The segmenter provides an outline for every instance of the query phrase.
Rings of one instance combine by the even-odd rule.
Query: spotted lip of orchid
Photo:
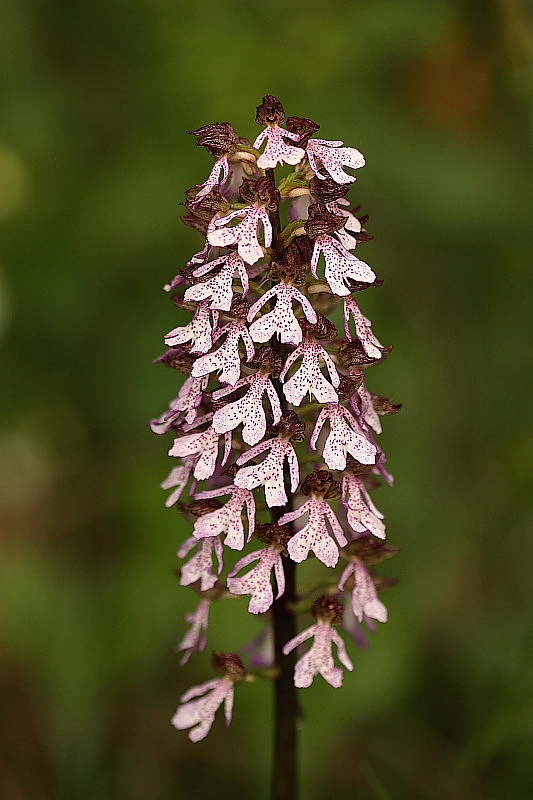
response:
[[[343,167],[357,169],[365,165],[365,157],[356,148],[342,147],[343,141],[329,141],[321,139],[310,139],[307,145],[306,152],[311,168],[319,179],[327,177],[322,172],[323,168],[336,182],[341,184],[354,182],[356,178],[346,173]]]
[[[242,550],[245,543],[245,536],[242,518],[242,509],[246,505],[248,513],[249,527],[248,542],[253,533],[255,522],[255,504],[253,495],[247,488],[230,485],[218,489],[200,492],[196,495],[196,499],[212,499],[229,493],[232,497],[222,508],[218,508],[198,518],[195,524],[193,534],[197,539],[214,537],[226,533],[225,545],[233,549]]]
[[[249,282],[245,264],[241,257],[235,252],[229,253],[195,268],[192,275],[196,278],[202,277],[220,266],[218,272],[204,281],[200,281],[187,289],[184,296],[185,301],[192,300],[201,301],[206,300],[210,301],[209,307],[214,310],[229,311],[233,298],[233,279],[236,271],[240,278],[244,294],[249,291]]]
[[[365,229],[367,218],[346,198],[356,170],[366,163],[361,153],[340,140],[314,139],[320,126],[306,117],[288,116],[279,98],[266,94],[255,112],[260,134],[243,138],[227,122],[208,124],[189,132],[212,159],[205,179],[186,191],[184,222],[203,238],[195,253],[178,266],[177,274],[164,288],[183,317],[164,338],[168,350],[155,361],[170,367],[179,380],[165,412],[150,422],[154,433],[174,436],[168,452],[175,465],[160,485],[168,492],[165,506],[183,513],[190,527],[177,546],[179,584],[196,595],[176,649],[182,664],[195,662],[207,646],[208,620],[212,604],[231,597],[234,607],[260,617],[270,629],[259,636],[269,653],[252,659],[255,667],[277,676],[275,693],[309,687],[317,675],[337,689],[353,665],[337,626],[341,622],[361,640],[360,624],[372,629],[387,619],[387,611],[377,594],[392,583],[373,571],[374,566],[397,551],[385,542],[385,519],[372,500],[375,487],[393,481],[377,438],[381,433],[381,416],[397,412],[399,405],[373,392],[368,368],[384,361],[391,348],[380,344],[358,293],[382,283],[369,264],[357,257],[371,237]],[[215,653],[211,664],[219,675],[184,692],[171,723],[196,743],[206,737],[222,705],[227,726],[231,720],[235,685],[252,681],[237,653]],[[326,576],[314,594],[298,595],[297,565],[315,557]],[[343,299],[345,339],[328,316]],[[296,624],[296,617],[312,606],[313,623]],[[291,704],[276,703],[276,713],[290,713]],[[286,656],[293,660],[295,672],[282,668]],[[304,654],[293,652],[307,641]]]
[[[214,720],[216,712],[223,702],[226,726],[231,723],[234,697],[234,685],[246,679],[246,673],[238,655],[229,653],[223,654],[214,653],[212,659],[213,665],[218,671],[224,673],[222,678],[214,679],[198,686],[193,687],[183,694],[180,699],[180,705],[172,719],[172,724],[179,730],[190,728],[189,737],[191,741],[196,742],[201,740],[207,736]]]
[[[250,335],[254,341],[263,343],[271,340],[276,334],[282,343],[300,344],[302,337],[302,330],[292,310],[292,300],[299,302],[307,319],[313,323],[317,323],[317,315],[308,299],[294,286],[285,283],[281,283],[268,290],[250,309],[247,321],[251,322],[261,308],[272,298],[276,297],[276,304],[273,310],[264,315],[250,325]]]
[[[312,683],[315,676],[319,674],[331,685],[336,688],[340,687],[343,682],[343,670],[335,666],[332,651],[333,643],[337,648],[338,658],[346,669],[353,670],[353,665],[347,653],[343,640],[332,625],[336,618],[342,618],[342,606],[336,601],[326,597],[322,597],[317,600],[314,607],[314,611],[317,617],[317,623],[299,634],[288,642],[283,649],[285,656],[308,639],[314,637],[313,646],[300,659],[296,664],[294,681],[297,688],[308,688]]]
[[[285,119],[284,108],[277,98],[268,95],[263,98],[263,102],[257,109],[256,121],[266,126],[264,130],[258,135],[252,146],[257,150],[266,139],[267,143],[265,150],[256,163],[262,169],[271,169],[282,163],[297,165],[305,156],[305,152],[302,148],[287,144],[283,139],[288,138],[297,143],[300,139],[300,134],[283,129],[280,125]]]
[[[351,603],[353,611],[358,621],[362,622],[365,618],[374,619],[381,622],[386,622],[388,617],[386,607],[378,598],[374,582],[370,573],[359,559],[354,559],[344,570],[339,581],[339,589],[343,591],[351,576],[353,579],[353,588],[351,594]]]

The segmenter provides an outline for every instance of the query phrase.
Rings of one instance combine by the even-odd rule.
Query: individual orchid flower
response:
[[[230,593],[238,595],[250,595],[251,597],[248,609],[249,613],[257,614],[266,612],[270,607],[274,598],[271,583],[271,571],[275,571],[278,589],[277,599],[283,594],[285,588],[283,568],[279,549],[274,545],[248,554],[239,560],[232,571],[228,576],[227,583]],[[257,565],[244,576],[236,577],[238,572],[248,566],[255,561],[258,561]]]
[[[238,274],[245,296],[249,290],[249,283],[248,276],[244,262],[237,252],[231,252],[204,264],[193,271],[194,277],[202,277],[217,267],[222,265],[221,269],[214,275],[205,281],[194,284],[187,289],[184,296],[185,301],[196,300],[194,301],[210,300],[210,309],[229,311],[233,296],[233,280],[236,273]]]
[[[216,160],[208,178],[204,183],[197,186],[199,190],[192,202],[196,204],[205,196],[221,183],[220,174],[223,173],[223,181],[228,178],[229,170],[228,156],[237,152],[240,143],[239,139],[232,126],[228,123],[206,125],[189,133],[197,137],[197,145],[206,147],[208,151]]]
[[[401,404],[398,404],[389,399],[368,391],[362,383],[352,401],[352,405],[356,413],[359,413],[365,424],[369,426],[377,434],[381,433],[382,429],[380,420],[380,416],[395,414],[401,409]]]
[[[321,252],[325,260],[325,278],[332,292],[339,296],[349,295],[351,291],[347,284],[348,281],[370,284],[376,280],[376,276],[369,265],[357,258],[331,235],[345,226],[346,216],[330,213],[325,206],[316,202],[309,207],[308,219],[304,226],[307,233],[315,241],[311,262],[311,271],[318,280],[317,267]]]
[[[195,361],[192,370],[192,376],[206,376],[215,371],[219,371],[219,381],[234,386],[240,378],[241,368],[241,362],[239,352],[239,346],[241,338],[245,346],[248,362],[254,357],[255,349],[246,325],[243,319],[237,319],[231,321],[225,326],[217,331],[213,337],[216,342],[222,335],[226,336],[224,343],[215,351],[204,355]]]
[[[329,174],[334,181],[340,184],[353,183],[357,179],[346,172],[342,168],[346,166],[352,169],[357,169],[363,167],[365,163],[365,158],[357,149],[349,147],[343,147],[343,141],[332,141],[310,138],[307,144],[306,152],[309,163],[316,176],[320,179],[326,178],[322,170]]]
[[[325,204],[329,212],[336,215],[344,216],[346,220],[343,227],[336,232],[337,237],[346,250],[354,250],[358,242],[357,237],[351,234],[360,234],[362,230],[362,223],[349,209],[350,202],[345,198],[339,198],[338,200],[329,202]]]
[[[228,576],[227,583],[230,593],[238,595],[249,595],[251,599],[248,606],[248,612],[255,614],[264,613],[271,607],[274,597],[271,582],[271,575],[273,570],[276,578],[277,590],[276,600],[282,596],[285,590],[285,579],[281,555],[287,535],[283,528],[274,524],[259,525],[259,538],[270,546],[246,555],[239,560]],[[239,577],[238,573],[255,561],[259,562],[245,574]]]
[[[283,382],[287,373],[294,362],[302,355],[302,361],[300,367],[284,385],[283,389],[286,399],[295,406],[299,406],[307,393],[314,395],[317,401],[321,403],[328,402],[334,402],[338,400],[338,395],[334,388],[339,385],[339,376],[335,366],[330,356],[325,349],[315,341],[303,340],[288,357],[279,378]],[[331,380],[331,385],[321,372],[320,365],[321,359],[325,361]]]
[[[248,516],[248,536],[246,541],[249,541],[253,533],[255,525],[255,503],[253,495],[248,489],[232,485],[229,485],[218,489],[203,491],[196,494],[196,500],[210,499],[230,494],[231,498],[225,505],[208,513],[198,517],[195,524],[193,534],[196,539],[210,538],[226,533],[225,545],[233,549],[242,550],[245,544],[245,536],[242,518],[242,508],[246,505]]]
[[[371,284],[377,277],[368,264],[358,259],[345,249],[341,243],[326,234],[316,238],[311,265],[313,276],[318,279],[317,268],[320,252],[325,256],[325,278],[332,292],[339,296],[345,296],[351,293],[346,283],[348,280]]]
[[[216,160],[208,177],[204,183],[197,186],[199,190],[193,202],[198,202],[202,198],[211,192],[214,188],[218,186],[229,177],[229,169],[228,156],[224,155]],[[221,172],[223,176],[221,181]]]
[[[225,673],[224,677],[211,680],[190,689],[180,697],[180,704],[171,721],[173,726],[179,730],[191,729],[188,735],[191,742],[197,742],[205,738],[208,734],[214,721],[216,710],[224,703],[226,727],[231,724],[234,694],[234,685],[246,679],[246,674],[240,658],[234,654],[215,654],[213,656],[213,663],[218,670]]]
[[[305,152],[302,148],[287,144],[283,139],[288,138],[298,143],[300,135],[289,131],[279,126],[286,119],[282,103],[274,96],[268,95],[263,98],[262,104],[257,107],[256,123],[267,126],[257,137],[253,145],[254,149],[258,149],[266,138],[267,144],[263,153],[257,160],[258,167],[262,169],[269,169],[274,168],[279,164],[286,163],[292,165],[298,164],[305,156]]]
[[[273,362],[277,365],[281,360],[270,348],[266,347],[259,350],[260,356],[265,361],[258,372],[241,379],[233,386],[227,386],[215,391],[212,396],[215,401],[228,394],[249,384],[249,389],[243,397],[220,408],[215,413],[213,419],[214,429],[221,433],[229,433],[243,423],[242,438],[246,444],[255,445],[263,438],[266,430],[266,418],[263,406],[263,396],[266,392],[272,408],[274,423],[280,422],[281,410],[279,399],[270,379]]]
[[[386,535],[383,521],[383,515],[376,507],[370,497],[361,479],[351,471],[347,471],[343,476],[342,485],[342,498],[343,504],[347,510],[347,520],[352,529],[357,533],[364,533],[368,531],[379,539],[385,539]]]
[[[214,312],[210,310],[209,305],[206,301],[200,301],[192,321],[187,326],[180,326],[174,329],[165,335],[165,344],[170,347],[185,343],[190,341],[192,345],[190,351],[192,353],[205,353],[212,348],[212,335],[213,325],[218,317],[218,311]],[[210,321],[213,316],[213,323]]]
[[[347,653],[345,645],[337,631],[333,628],[333,624],[342,618],[342,606],[338,601],[327,597],[322,597],[314,603],[313,610],[317,618],[317,622],[287,642],[283,648],[285,656],[308,639],[314,637],[313,646],[300,658],[295,667],[294,682],[297,688],[308,688],[312,683],[315,676],[319,674],[333,687],[338,688],[343,684],[343,672],[341,668],[335,666],[332,651],[333,643],[337,648],[338,658],[346,669],[353,670],[353,665]]]
[[[344,470],[346,466],[346,458],[348,452],[358,461],[363,464],[375,464],[378,453],[378,449],[364,434],[355,418],[348,409],[338,403],[327,403],[321,410],[316,422],[310,441],[311,448],[315,450],[319,435],[326,421],[329,421],[330,431],[323,448],[322,454],[325,462],[330,469]]]
[[[301,492],[310,497],[298,509],[286,513],[277,521],[281,525],[286,524],[294,521],[307,513],[308,520],[305,526],[292,536],[287,546],[288,553],[293,561],[300,563],[306,559],[310,551],[314,552],[318,559],[330,568],[336,566],[339,556],[338,548],[334,540],[342,547],[348,543],[343,530],[334,512],[327,502],[327,499],[336,499],[340,494],[340,487],[328,471],[322,470],[307,475],[301,488]],[[331,530],[331,536],[328,528],[328,523]]]
[[[199,480],[203,480],[213,476],[218,456],[220,434],[225,433],[225,448],[222,465],[226,463],[231,447],[231,434],[218,431],[211,425],[206,429],[199,432],[187,433],[175,439],[172,447],[169,451],[169,455],[183,457],[193,455],[198,457],[193,472],[194,477]],[[197,427],[207,422],[211,422],[214,417],[211,413],[198,418],[189,428]]]
[[[197,551],[180,570],[180,585],[188,586],[200,580],[200,591],[204,592],[214,587],[223,568],[223,547],[220,537],[214,537],[200,541],[191,535],[181,546],[177,553],[178,558],[184,559],[197,546]],[[216,572],[214,571],[213,550],[216,556],[218,565]]]
[[[295,492],[299,481],[298,459],[290,441],[277,437],[259,443],[241,455],[236,462],[239,466],[254,458],[265,451],[270,450],[269,456],[257,465],[252,465],[239,470],[235,479],[237,485],[252,489],[260,486],[264,487],[266,501],[269,507],[286,505],[287,498],[283,483],[283,471],[285,458],[288,459],[291,477],[291,490]]]
[[[351,592],[351,606],[358,621],[362,623],[365,618],[373,619],[385,623],[388,617],[387,610],[383,603],[379,600],[371,574],[360,559],[353,558],[344,570],[338,584],[339,590],[343,591],[349,580],[353,579],[353,588]]]
[[[169,405],[169,409],[158,419],[152,420],[150,424],[151,429],[154,433],[161,434],[168,432],[183,417],[187,423],[192,423],[196,417],[197,409],[201,402],[203,394],[207,386],[208,381],[208,377],[195,377],[189,376],[185,381],[180,390],[177,398],[173,399]]]
[[[359,413],[365,425],[370,427],[375,433],[379,434],[382,432],[382,428],[379,416],[374,406],[371,394],[363,383],[357,390],[357,395],[352,402],[355,412]],[[354,403],[360,403],[360,413],[358,406]]]
[[[248,321],[251,322],[258,312],[271,298],[276,297],[276,304],[274,309],[253,322],[250,327],[250,337],[257,342],[267,342],[277,335],[282,343],[299,344],[302,340],[302,330],[292,310],[292,301],[294,300],[300,303],[308,322],[317,323],[317,315],[310,302],[296,287],[282,282],[275,285],[269,290],[251,306],[248,316]]]
[[[264,235],[264,247],[269,248],[272,242],[272,227],[267,211],[279,204],[279,192],[271,183],[267,177],[255,179],[244,179],[241,189],[241,195],[243,199],[251,201],[252,205],[234,211],[214,221],[214,227],[208,235],[208,240],[211,245],[227,247],[237,244],[238,253],[247,264],[254,265],[264,254],[264,250],[258,239],[258,227],[260,223],[263,227]],[[242,218],[241,222],[233,226],[228,225],[236,218]]]
[[[354,318],[356,336],[360,343],[365,353],[372,359],[381,359],[384,348],[373,333],[370,320],[362,314],[358,304],[353,297],[348,295],[344,300],[344,308],[345,330],[346,335],[349,340],[354,341],[350,329],[350,316]]]
[[[209,609],[211,602],[208,598],[203,598],[199,603],[195,611],[185,615],[186,622],[191,626],[186,632],[180,643],[176,648],[176,652],[186,651],[180,661],[180,665],[185,665],[189,660],[193,653],[197,651],[202,652],[205,648],[207,640],[208,622]]]
[[[167,498],[165,502],[165,507],[170,507],[178,502],[189,480],[195,464],[195,458],[190,456],[183,459],[181,464],[173,468],[165,480],[161,484],[161,488],[174,490]]]
[[[284,461],[288,461],[292,493],[296,491],[299,480],[299,471],[298,460],[290,439],[301,441],[305,434],[305,424],[300,422],[295,412],[287,411],[280,421],[279,425],[274,427],[280,432],[277,437],[261,442],[242,454],[236,461],[237,466],[244,464],[266,451],[271,450],[262,462],[243,468],[238,471],[234,480],[237,486],[245,487],[251,490],[260,486],[264,487],[266,501],[269,507],[284,505],[288,502],[284,486]]]

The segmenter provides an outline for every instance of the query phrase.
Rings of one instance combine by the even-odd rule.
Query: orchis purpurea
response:
[[[237,654],[215,655],[215,664],[224,675],[185,692],[172,723],[196,742],[206,735],[222,702],[230,721],[234,686],[255,675],[273,678],[278,698],[290,698],[278,712],[287,716],[283,727],[285,758],[293,767],[297,703],[290,699],[296,687],[307,687],[318,673],[335,688],[343,684],[343,669],[333,663],[332,644],[343,667],[353,669],[344,640],[337,629],[346,608],[356,625],[372,620],[387,621],[387,611],[376,593],[388,583],[372,573],[370,568],[395,550],[383,544],[386,526],[369,493],[383,480],[393,483],[374,435],[381,433],[380,416],[398,411],[399,406],[366,388],[366,370],[391,352],[377,338],[355,295],[382,282],[370,266],[352,252],[372,238],[365,230],[366,220],[345,196],[365,158],[357,150],[338,141],[313,138],[319,127],[313,120],[286,116],[280,100],[267,95],[257,109],[256,122],[263,127],[252,146],[227,123],[209,124],[191,132],[214,160],[205,181],[187,192],[185,222],[205,237],[201,248],[165,288],[177,306],[190,311],[193,317],[164,336],[168,350],[157,360],[187,375],[169,409],[152,423],[153,432],[175,436],[169,455],[179,460],[161,486],[171,490],[165,505],[185,510],[195,523],[190,536],[179,545],[180,582],[198,593],[196,608],[185,617],[191,625],[178,647],[184,663],[206,644],[209,605],[224,598],[245,595],[249,611],[273,629],[273,661],[270,670],[246,669]],[[298,596],[296,565],[314,556],[327,568],[317,596]],[[343,305],[345,339],[328,316],[339,304]],[[312,610],[317,621],[298,634],[297,614]],[[313,636],[313,646],[295,663],[294,648]],[[224,551],[241,550],[239,559],[231,559],[224,578]],[[253,533],[263,546],[251,544]],[[296,797],[294,777],[290,797]]]

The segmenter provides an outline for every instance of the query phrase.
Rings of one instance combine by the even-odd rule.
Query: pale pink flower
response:
[[[215,715],[220,705],[224,703],[226,726],[231,723],[234,694],[234,681],[227,675],[221,678],[217,678],[190,689],[181,696],[180,705],[172,719],[172,725],[179,730],[191,728],[188,735],[191,742],[197,742],[205,738],[208,734],[214,721]]]
[[[189,423],[193,422],[196,416],[197,409],[201,402],[203,391],[207,388],[208,378],[200,377],[193,377],[189,376],[183,384],[179,392],[178,397],[172,400],[169,405],[169,409],[158,419],[152,420],[150,424],[151,429],[154,433],[163,434],[169,431],[176,422],[183,418]]]
[[[272,228],[267,211],[264,206],[258,203],[232,212],[225,216],[215,220],[214,227],[208,234],[208,240],[211,245],[228,247],[237,243],[238,253],[245,262],[252,265],[264,256],[264,250],[258,240],[258,225],[262,224],[264,232],[264,248],[270,247],[272,240]],[[234,226],[227,226],[230,221],[242,216],[242,221]]]
[[[281,597],[285,589],[285,583],[283,567],[280,553],[282,546],[274,542],[271,546],[248,554],[240,559],[228,576],[227,585],[230,592],[237,595],[250,595],[251,599],[248,608],[249,612],[255,614],[266,612],[272,604],[274,598],[271,582],[271,573],[274,569],[278,592],[275,599]],[[257,564],[243,576],[236,577],[238,572],[256,560]]]
[[[283,470],[285,458],[287,458],[289,464],[291,483],[291,491],[295,492],[298,486],[299,478],[299,470],[297,456],[291,443],[287,438],[277,437],[259,443],[244,453],[237,459],[236,464],[240,466],[265,451],[270,450],[269,454],[262,462],[240,469],[234,480],[236,485],[250,489],[254,489],[264,485],[266,501],[269,507],[282,506],[288,502],[284,486]]]
[[[386,537],[383,515],[376,507],[372,501],[361,479],[357,476],[350,472],[346,472],[343,477],[342,484],[342,498],[343,504],[347,510],[347,521],[356,533],[364,533],[369,532],[379,539],[385,539]]]
[[[223,569],[223,547],[220,537],[213,537],[199,541],[192,535],[181,546],[177,553],[178,558],[184,559],[194,547],[198,547],[197,551],[180,570],[180,585],[187,586],[200,581],[200,591],[206,591],[214,587]],[[217,569],[214,573],[213,550],[217,559]]]
[[[180,661],[181,666],[185,665],[189,660],[192,654],[197,651],[202,652],[205,648],[207,640],[208,620],[210,600],[206,599],[202,599],[194,612],[185,615],[186,622],[191,626],[186,632],[180,643],[176,648],[176,652],[186,651]]]
[[[353,183],[357,179],[344,171],[344,165],[355,170],[365,165],[365,158],[357,149],[349,147],[342,147],[343,141],[331,141],[315,138],[311,138],[307,144],[306,151],[310,166],[319,179],[324,179],[328,177],[321,172],[322,167],[337,184]]]
[[[346,221],[343,228],[334,233],[346,250],[354,250],[357,244],[357,238],[351,235],[350,231],[355,234],[360,233],[362,229],[362,225],[360,221],[349,209],[350,201],[345,198],[340,198],[337,200],[324,203],[330,213],[346,217]]]
[[[370,573],[359,559],[353,559],[344,570],[338,584],[340,590],[343,591],[348,580],[352,575],[354,580],[354,585],[351,594],[351,603],[353,611],[358,621],[362,622],[364,618],[374,619],[380,622],[387,622],[387,610],[384,605],[378,598],[374,582]]]
[[[353,316],[355,324],[355,333],[365,353],[371,358],[379,360],[382,356],[383,347],[375,335],[373,334],[370,320],[362,314],[358,304],[352,296],[345,296],[344,305],[345,332],[348,339],[353,342],[353,338],[350,328],[350,316]]]
[[[228,155],[226,154],[216,160],[206,181],[202,184],[198,184],[197,186],[199,190],[195,197],[190,201],[192,205],[196,205],[202,198],[208,194],[217,186],[221,183],[220,176],[222,172],[223,176],[223,181],[227,179],[229,175],[229,170]]]
[[[359,413],[365,424],[374,430],[378,434],[382,432],[382,428],[380,418],[374,407],[372,400],[372,396],[363,383],[358,389],[356,394],[352,400],[352,404],[356,413]],[[360,413],[356,404],[357,402],[357,397],[359,397],[361,404],[361,408]]]
[[[221,397],[248,384],[250,388],[243,397],[217,410],[213,418],[213,427],[220,433],[227,433],[233,430],[243,423],[242,437],[247,444],[254,445],[262,439],[266,430],[266,419],[263,407],[263,396],[266,391],[271,404],[275,424],[280,421],[281,415],[279,400],[268,374],[258,372],[239,380],[234,386],[224,387],[213,392],[213,399],[217,400]]]
[[[351,280],[364,283],[372,283],[377,277],[368,264],[358,259],[351,253],[338,241],[327,234],[323,234],[316,237],[311,262],[311,267],[314,277],[318,279],[317,266],[321,251],[325,259],[325,278],[332,292],[339,296],[345,296],[351,293],[345,281]]]
[[[346,466],[346,458],[348,452],[360,463],[369,465],[375,463],[378,452],[378,448],[365,436],[354,416],[343,406],[337,403],[327,403],[319,413],[310,441],[311,449],[316,450],[317,439],[325,422],[329,421],[330,431],[323,448],[323,458],[330,469],[344,470]]]
[[[297,688],[306,688],[311,685],[315,676],[319,674],[333,687],[338,688],[343,684],[343,670],[335,666],[332,651],[333,644],[337,645],[337,653],[339,659],[346,669],[353,670],[353,665],[347,653],[345,645],[341,637],[328,620],[318,618],[316,623],[287,642],[283,648],[285,656],[308,639],[314,636],[314,641],[312,646],[305,655],[300,658],[295,667],[294,682]]]
[[[231,485],[216,489],[199,492],[194,496],[199,500],[215,498],[227,494],[231,495],[230,500],[222,507],[198,517],[195,523],[193,534],[196,539],[210,538],[226,533],[225,545],[233,549],[242,550],[245,543],[245,536],[242,518],[242,509],[246,505],[248,516],[248,536],[246,541],[250,540],[255,527],[255,503],[253,495],[248,489]]]
[[[334,536],[341,547],[347,545],[347,539],[334,512],[324,498],[313,495],[295,511],[285,513],[278,521],[278,525],[289,523],[308,513],[308,520],[306,525],[291,537],[287,546],[288,552],[293,561],[300,563],[307,559],[310,550],[328,567],[336,566],[339,556],[338,548],[332,536]],[[328,521],[331,528],[332,535],[328,531]]]
[[[256,320],[250,327],[250,335],[254,341],[263,343],[268,341],[276,334],[282,343],[299,344],[302,340],[302,330],[292,310],[292,301],[295,300],[301,304],[305,315],[309,322],[313,324],[317,322],[317,315],[308,299],[295,287],[282,282],[274,286],[270,289],[252,305],[248,314],[248,319],[250,323],[258,312],[272,297],[276,296],[276,304],[273,310]]]
[[[185,326],[180,326],[174,329],[165,335],[164,339],[167,346],[171,347],[191,341],[192,345],[190,353],[205,353],[211,349],[212,343],[212,332],[213,326],[218,318],[218,311],[213,312],[206,301],[199,301],[195,315],[190,323]]]
[[[172,447],[169,451],[168,455],[183,457],[193,455],[198,457],[193,471],[194,477],[198,480],[203,480],[212,476],[215,470],[219,447],[220,433],[212,425],[203,431],[185,434],[175,439]],[[227,461],[231,447],[231,434],[226,433],[224,454],[222,464]],[[198,418],[189,428],[193,428],[212,420],[212,413]]]
[[[177,466],[172,469],[167,477],[161,484],[161,489],[175,489],[167,498],[165,502],[165,507],[170,507],[179,500],[189,480],[194,467],[195,457],[187,457],[182,460],[182,464]]]
[[[244,262],[237,252],[231,252],[198,267],[193,273],[195,277],[201,277],[222,264],[220,271],[203,282],[197,283],[189,287],[184,294],[184,301],[193,300],[197,301],[210,300],[210,309],[229,311],[233,296],[233,280],[236,272],[239,276],[245,295],[249,289],[249,281]]]
[[[274,168],[279,164],[286,163],[292,165],[298,164],[305,156],[305,151],[301,148],[286,143],[283,138],[288,138],[298,143],[301,135],[290,132],[276,124],[267,126],[257,137],[253,145],[253,149],[259,149],[266,137],[267,143],[264,151],[257,161],[257,165],[262,169],[267,169]]]
[[[197,359],[192,368],[192,377],[206,376],[213,372],[219,370],[219,381],[234,386],[239,379],[241,370],[241,364],[239,352],[239,344],[242,337],[246,351],[248,362],[254,357],[255,349],[246,325],[243,320],[237,319],[230,322],[225,326],[217,331],[214,336],[214,341],[218,340],[221,336],[226,335],[225,342],[215,351],[204,355]]]
[[[304,340],[288,357],[279,379],[284,382],[286,374],[292,365],[301,354],[302,360],[300,367],[284,385],[283,390],[288,401],[296,406],[300,405],[306,393],[313,394],[319,403],[338,401],[338,395],[334,388],[339,386],[340,380],[337,370],[330,356],[325,349],[315,341]],[[325,361],[333,386],[329,383],[323,375],[320,368],[320,358]]]

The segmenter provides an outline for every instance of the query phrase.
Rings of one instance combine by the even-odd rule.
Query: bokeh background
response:
[[[168,0],[4,0],[0,10],[0,222],[2,394],[0,418],[1,630],[0,796],[9,800],[161,800],[218,797],[267,798],[270,763],[270,686],[260,683],[238,690],[234,723],[227,733],[219,718],[206,742],[194,746],[168,722],[184,689],[212,676],[207,652],[181,670],[174,652],[194,597],[177,586],[175,551],[189,529],[176,512],[165,509],[159,483],[168,473],[167,442],[151,434],[147,424],[175,394],[175,375],[150,363],[162,350],[162,335],[180,322],[162,287],[199,247],[199,235],[179,223],[182,193],[209,173],[211,158],[184,132],[210,122],[231,121],[242,136],[256,137],[255,108],[267,92],[280,96],[288,113],[318,120],[323,138],[341,139],[365,152],[367,163],[350,195],[370,214],[369,231],[376,237],[361,254],[386,279],[382,288],[365,293],[364,308],[382,342],[395,345],[387,362],[372,371],[371,388],[404,403],[402,414],[386,420],[382,441],[397,483],[374,498],[387,517],[390,538],[403,552],[380,570],[400,581],[385,597],[391,621],[371,636],[368,651],[349,647],[356,667],[339,692],[318,681],[303,693],[302,778],[305,800],[334,796],[378,800],[525,800],[533,799],[532,334],[532,9],[522,0],[252,0],[192,3]],[[235,649],[260,630],[242,601],[213,611],[212,648]]]

